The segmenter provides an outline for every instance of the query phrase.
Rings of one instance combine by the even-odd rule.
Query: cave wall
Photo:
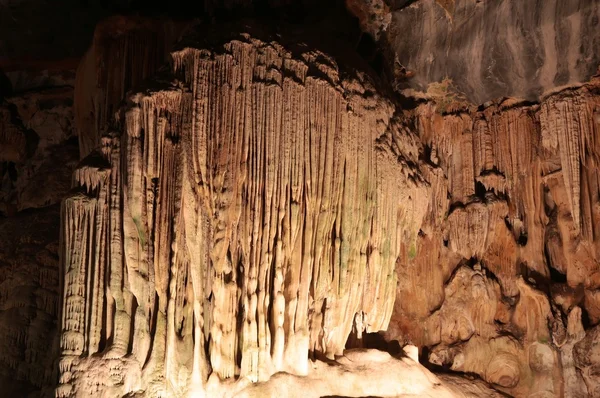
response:
[[[91,46],[80,61],[76,76],[74,101],[74,116],[80,148],[80,157],[83,158],[100,145],[100,139],[113,119],[128,91],[142,84],[144,80],[156,74],[159,67],[165,64],[169,51],[185,30],[190,25],[190,21],[176,21],[164,18],[152,18],[133,16],[114,16],[103,20],[96,26]]]
[[[69,190],[72,174],[78,161],[78,147],[73,127],[73,82],[68,76],[74,76],[74,70],[58,72],[52,70],[53,65],[39,65],[42,69],[31,68],[22,73],[15,71],[9,75],[16,90],[8,96],[0,95],[0,267],[0,386],[5,396],[24,396],[28,393],[52,395],[58,375],[56,361],[58,353],[59,273],[59,257],[60,203]],[[25,85],[30,89],[21,90]]]
[[[53,396],[58,380],[60,291],[59,260],[60,203],[71,189],[74,171],[79,162],[82,138],[95,139],[95,130],[80,121],[98,117],[94,111],[100,107],[109,113],[107,103],[116,108],[126,91],[146,77],[162,64],[166,53],[163,37],[168,36],[177,23],[163,24],[159,19],[117,17],[106,19],[96,26],[96,32],[93,36],[77,24],[68,26],[78,34],[59,36],[65,32],[48,23],[41,24],[38,19],[44,14],[44,7],[37,8],[36,12],[25,12],[23,7],[32,7],[31,2],[0,4],[2,19],[13,15],[21,24],[13,33],[4,35],[0,60],[0,233],[2,238],[0,292],[2,323],[0,357],[0,387],[9,396]],[[91,42],[105,51],[94,53],[94,61],[80,64],[78,55]],[[43,29],[55,29],[62,45],[57,49],[57,42],[39,41],[36,35],[44,33]],[[87,9],[88,15],[78,21],[92,27],[102,14],[92,7]],[[154,51],[136,51],[127,46],[128,35],[136,38],[139,45],[150,43]],[[121,48],[127,49],[116,66],[106,62]],[[34,31],[30,35],[14,33],[28,27]],[[119,71],[124,62],[130,69]],[[83,97],[81,86],[89,95]],[[167,46],[174,42],[173,38],[167,40]],[[0,29],[6,29],[11,25],[7,23]],[[164,30],[157,34],[157,26]],[[77,15],[77,5],[72,15]],[[131,67],[139,69],[134,74]],[[81,117],[85,111],[89,117]]]
[[[600,5],[597,1],[583,0],[543,0],[521,1],[503,0],[499,1],[479,0],[421,0],[395,10],[385,36],[391,52],[390,60],[398,62],[415,74],[408,87],[426,91],[429,85],[447,78],[452,80],[459,90],[474,104],[481,104],[499,97],[519,97],[536,101],[541,94],[553,88],[587,81],[596,71],[600,62],[600,38],[596,29],[600,16]]]
[[[164,367],[185,369],[180,391],[213,373],[225,378],[249,374],[252,380],[266,381],[275,369],[304,374],[297,364],[303,352],[341,354],[348,337],[382,329],[386,338],[418,346],[427,365],[475,375],[510,395],[594,396],[593,360],[574,349],[597,323],[595,242],[597,190],[595,177],[598,85],[596,79],[580,87],[559,90],[536,103],[515,99],[498,100],[476,108],[454,93],[442,90],[410,110],[376,101],[361,118],[390,106],[386,117],[374,116],[381,128],[376,135],[377,153],[382,150],[401,167],[388,172],[383,164],[357,166],[368,174],[400,176],[420,188],[413,192],[403,185],[390,192],[375,180],[377,194],[408,198],[417,206],[404,211],[405,200],[396,200],[399,231],[409,229],[397,243],[394,260],[398,280],[393,311],[373,326],[371,310],[336,303],[330,291],[344,292],[335,278],[336,250],[343,252],[343,210],[330,213],[328,221],[311,223],[325,241],[323,248],[314,242],[308,296],[308,320],[307,342],[298,349],[289,319],[284,316],[284,349],[277,345],[278,315],[272,311],[278,301],[267,304],[280,279],[295,287],[293,279],[276,276],[304,269],[305,262],[278,267],[278,247],[280,227],[271,234],[269,224],[262,224],[276,246],[263,252],[270,259],[264,275],[274,274],[272,287],[264,282],[263,315],[249,321],[256,329],[204,321],[240,311],[247,318],[247,308],[261,308],[244,298],[246,265],[243,245],[234,250],[243,222],[251,196],[238,187],[258,179],[261,189],[279,185],[281,172],[266,168],[266,174],[247,174],[243,165],[240,177],[213,177],[216,169],[235,170],[250,154],[237,161],[230,147],[244,147],[236,136],[220,135],[242,128],[230,121],[241,117],[238,95],[227,94],[234,81],[244,91],[236,66],[249,62],[236,40],[224,46],[226,58],[236,59],[232,66],[208,50],[182,50],[172,54],[171,71],[133,98],[120,116],[122,129],[105,136],[101,152],[89,157],[75,174],[81,191],[66,201],[65,242],[77,242],[87,235],[116,242],[114,247],[98,241],[101,248],[96,254],[83,254],[72,244],[66,247],[66,266],[78,264],[66,273],[63,326],[63,383],[59,394],[74,395],[93,382],[88,370],[103,363],[87,358],[90,353],[104,351],[109,368],[136,370],[144,380],[153,371],[140,372],[140,362],[118,359],[141,348],[143,358],[150,342],[137,343],[138,336],[165,335],[165,353],[185,336],[203,336],[205,345],[195,346],[194,358],[204,358],[199,365],[185,355]],[[201,304],[187,310],[203,320],[186,334],[186,317],[180,313],[178,338],[169,337],[168,319],[164,331],[151,331],[154,313],[169,314],[169,304],[161,304],[160,288],[176,292],[191,283],[166,281],[180,278],[181,263],[161,272],[159,263],[172,263],[177,249],[166,250],[148,243],[154,233],[155,242],[171,241],[178,248],[182,227],[188,253],[183,255],[183,268],[204,263],[201,280],[211,281]],[[297,72],[286,69],[289,58],[279,61],[271,56],[257,56],[260,72],[246,72],[253,83],[286,93],[286,80],[298,83]],[[90,276],[73,276],[106,272],[102,262],[122,264],[129,286],[112,300]],[[298,105],[274,113],[266,108],[283,106],[277,96],[267,103],[251,107],[275,118],[257,120],[273,132],[289,129],[278,126],[302,108]],[[311,71],[330,84],[344,73],[329,70],[332,60],[323,55],[302,56]],[[204,200],[190,179],[210,193],[208,221],[201,221],[199,209],[186,214],[187,200],[195,210]],[[276,150],[286,143],[265,141],[263,148],[278,159],[272,164],[288,164]],[[185,312],[197,293],[194,287],[173,311]],[[113,221],[122,224],[123,237],[106,237]],[[344,96],[354,92],[371,99],[371,95],[342,81]],[[361,255],[378,257],[380,250],[370,240]],[[129,199],[122,213],[108,211],[120,197]],[[330,332],[328,323],[342,320],[349,322],[342,331]],[[244,37],[260,53],[271,45]],[[247,333],[258,333],[256,346],[244,346]],[[258,351],[250,372],[243,353]],[[299,305],[289,291],[282,301],[287,308]],[[118,342],[109,329],[128,324]],[[316,191],[316,197],[332,205],[328,190]],[[100,320],[101,307],[112,305],[114,314]],[[285,207],[275,219],[261,215],[286,225]],[[206,131],[200,141],[184,131]],[[124,380],[120,386],[102,385],[97,389],[132,387]],[[114,174],[128,176],[122,183],[108,179]],[[198,44],[195,36],[180,44],[184,47]],[[262,195],[273,202],[282,190]],[[211,82],[200,95],[198,81]],[[188,145],[207,158],[194,159],[196,151],[181,148]],[[185,83],[173,86],[171,72]],[[95,298],[80,298],[81,287]],[[125,260],[104,259],[115,252]],[[165,166],[177,171],[165,178]],[[355,264],[350,256],[338,263]],[[274,203],[253,208],[274,209]],[[348,104],[345,111],[355,114],[354,106]],[[315,151],[322,141],[318,139],[310,148]],[[208,252],[204,257],[192,257],[203,250]],[[222,192],[227,200],[212,198]],[[388,309],[390,298],[379,304]],[[334,138],[334,147],[346,145]],[[217,94],[227,98],[209,101]],[[191,136],[187,142],[178,131]],[[140,302],[151,303],[140,310]]]
[[[596,378],[587,375],[580,379],[580,352],[572,350],[586,334],[584,327],[592,334],[600,321],[597,299],[598,196],[597,163],[599,154],[596,139],[599,127],[599,82],[596,78],[579,88],[564,90],[546,97],[537,105],[509,99],[467,111],[444,113],[432,102],[422,104],[406,114],[423,142],[422,160],[428,165],[432,199],[413,260],[398,267],[399,284],[394,314],[387,333],[389,338],[404,338],[426,349],[426,356],[432,364],[462,372],[473,372],[514,396],[542,393],[562,396],[595,396]]]

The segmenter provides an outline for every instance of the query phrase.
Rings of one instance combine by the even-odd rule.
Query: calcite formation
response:
[[[5,33],[0,58],[0,317],[0,396],[53,396],[58,379],[58,321],[60,289],[58,259],[60,220],[60,202],[70,190],[73,172],[79,160],[78,136],[73,113],[75,73],[79,59],[71,57],[80,37],[74,33],[78,28],[70,24],[73,48],[64,40],[59,47],[37,43],[35,47],[27,44],[31,38],[15,29],[7,33],[16,20],[9,18],[11,11],[6,4],[0,4],[1,30]],[[37,35],[48,26],[24,22],[42,16],[41,9],[31,4],[26,4],[28,16],[25,20],[19,16],[19,23],[26,25]],[[124,18],[116,18],[107,22],[114,34],[115,19],[125,26],[139,26],[132,23],[127,25]],[[105,46],[112,36],[100,30],[98,36]],[[129,55],[118,65],[133,64],[133,56]],[[18,43],[25,48],[27,55],[22,53],[22,48],[12,48]],[[70,8],[71,17],[75,17],[76,11]],[[47,49],[53,49],[54,54],[49,55]],[[19,7],[14,1],[11,6]]]
[[[379,40],[380,36],[388,27],[391,21],[392,17],[388,4],[383,0],[346,0],[345,3],[347,10],[357,18],[362,32],[367,32],[375,40]]]
[[[363,35],[357,49],[382,75],[381,83],[345,44],[328,45],[332,35],[355,45],[357,38],[332,22],[272,31],[239,24],[222,25],[218,8],[248,15],[266,6],[282,11],[289,2],[236,0],[200,4],[210,17],[173,51],[173,43],[190,24],[135,16],[110,18],[100,24],[73,80],[79,37],[46,62],[23,54],[47,55],[52,46],[36,52],[26,45],[41,33],[10,34],[0,47],[0,262],[0,395],[80,396],[437,396],[594,397],[599,395],[600,269],[598,262],[598,130],[600,126],[600,88],[595,23],[600,9],[595,2],[576,0],[531,3],[508,0],[348,0],[319,13],[349,11],[376,44]],[[0,31],[27,24],[12,9],[0,13]],[[60,241],[57,203],[68,193],[62,205]]]
[[[24,93],[16,83],[17,91],[8,93],[0,102],[0,388],[2,396],[25,396],[38,393],[52,394],[56,384],[57,370],[55,363],[58,353],[57,340],[58,330],[57,325],[59,293],[58,238],[60,219],[60,202],[70,189],[70,180],[78,158],[77,141],[73,142],[72,115],[72,89],[67,87],[48,86]],[[48,67],[40,62],[37,67]]]
[[[487,0],[395,0],[396,8],[391,14],[391,21],[383,39],[387,44],[386,48],[397,57],[398,61],[415,74],[408,86],[426,91],[429,85],[449,77],[474,104],[480,104],[502,97],[522,97],[536,102],[544,92],[555,88],[585,82],[593,75],[600,61],[598,49],[600,37],[596,28],[597,22],[600,17],[600,5],[597,1],[581,0],[550,0],[537,2],[506,0],[491,1]]]
[[[395,307],[387,337],[418,344],[431,363],[459,372],[477,373],[483,379],[514,396],[537,394],[548,396],[594,396],[595,384],[588,381],[593,355],[573,348],[583,346],[584,329],[599,322],[597,285],[598,210],[597,145],[600,105],[598,79],[594,78],[589,84],[550,93],[536,105],[511,98],[476,108],[465,108],[462,103],[439,106],[430,101],[404,113],[423,143],[421,157],[426,178],[430,183],[432,200],[418,239],[414,258],[398,267],[399,285]],[[583,368],[585,381],[579,375]]]
[[[75,190],[62,204],[62,238],[63,290],[59,397],[108,394],[115,397],[139,392],[148,396],[202,394],[211,388],[208,380],[266,381],[276,372],[307,376],[310,369],[309,357],[342,355],[349,335],[386,329],[392,312],[397,280],[395,269],[398,259],[410,255],[428,204],[425,183],[400,149],[410,148],[410,136],[395,119],[394,106],[380,94],[370,76],[350,68],[341,68],[331,56],[302,44],[292,44],[240,33],[220,42],[190,45],[172,53],[169,69],[152,85],[131,96],[118,121],[119,129],[106,131],[101,147],[84,159],[74,174]],[[397,138],[393,148],[388,136]]]

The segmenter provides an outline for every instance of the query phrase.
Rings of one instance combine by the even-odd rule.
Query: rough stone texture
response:
[[[507,396],[493,389],[480,379],[473,377],[464,377],[461,375],[446,373],[441,373],[436,376],[452,391],[455,396],[461,397],[462,396],[470,398],[488,397],[493,398],[502,398]]]
[[[189,22],[177,23],[169,20],[138,17],[126,17],[116,16],[104,20],[98,24],[95,30],[92,45],[81,60],[78,67],[75,88],[75,122],[79,138],[80,156],[84,157],[100,144],[100,136],[106,132],[109,123],[129,90],[140,85],[145,79],[155,74],[159,66],[165,63],[167,54]]]
[[[581,370],[589,395],[589,396],[596,397],[600,396],[600,326],[596,326],[594,329],[590,330],[584,338],[576,344],[573,350],[573,355],[576,367]]]
[[[391,21],[392,16],[388,6],[384,0],[346,0],[345,4],[348,11],[358,18],[361,30],[371,35],[374,40],[379,40],[381,33],[387,29]]]
[[[1,293],[3,322],[0,331],[2,365],[0,365],[0,388],[6,396],[44,395],[53,396],[58,377],[57,307],[59,286],[57,254],[60,222],[57,205],[71,189],[73,172],[80,158],[73,113],[73,96],[77,59],[46,59],[40,57],[49,55],[42,51],[35,57],[20,56],[0,58],[0,67],[4,73],[0,91],[0,220],[2,282]],[[137,28],[144,23],[158,25],[156,20],[136,18],[127,25],[122,18],[109,20],[111,29],[109,33],[101,31],[95,38],[106,48],[117,44],[123,36],[111,28],[119,25],[122,30]],[[125,66],[127,73],[140,64],[139,58],[129,53],[120,60],[119,67]],[[141,33],[126,40],[131,47],[147,38]],[[124,78],[129,82],[140,74]],[[119,90],[129,89],[120,85]],[[145,49],[150,50],[146,41]]]
[[[0,59],[0,176],[0,392],[12,396],[48,394],[59,380],[58,396],[148,396],[206,391],[208,395],[282,396],[286,392],[320,395],[418,395],[502,396],[487,385],[513,396],[560,397],[599,396],[598,325],[600,321],[600,269],[598,265],[598,130],[600,126],[600,82],[584,83],[597,67],[596,2],[434,1],[344,1],[374,39],[386,30],[390,6],[395,17],[378,45],[386,46],[395,89],[414,87],[425,90],[411,107],[404,110],[380,94],[391,87],[378,87],[356,60],[337,56],[353,50],[326,47],[324,25],[313,25],[324,52],[300,45],[297,36],[238,35],[239,27],[219,26],[168,55],[170,46],[186,25],[155,19],[117,17],[101,23],[74,82],[75,58],[50,61],[22,57]],[[347,351],[343,348],[370,346],[375,335],[390,352],[397,343],[434,371],[443,371],[438,379],[408,359],[370,351]],[[58,251],[57,204],[74,180],[75,187],[63,205],[63,244]],[[224,2],[224,8],[247,10],[252,1]],[[75,135],[80,133],[83,159],[71,178],[78,156]],[[166,55],[172,64],[145,84],[144,79],[155,74]],[[63,255],[63,268],[57,277],[57,252]],[[54,364],[60,337],[62,360]],[[63,302],[57,311],[57,290]],[[420,380],[410,385],[396,380]]]
[[[0,56],[0,113],[0,390],[2,396],[53,396],[58,374],[56,362],[58,354],[58,314],[59,270],[58,263],[60,211],[59,203],[70,189],[72,174],[78,161],[78,145],[72,126],[74,64],[70,60],[57,62],[45,59],[4,58]],[[16,32],[1,36],[8,41],[15,40]],[[0,18],[4,22],[8,16],[2,9]],[[4,31],[8,25],[2,24],[0,30]],[[8,43],[3,40],[0,47]]]
[[[58,256],[59,206],[55,205],[50,207],[22,212],[8,219],[0,219],[0,300],[0,386],[3,396],[26,396],[30,392],[39,397],[40,390],[48,396],[52,396],[57,374],[56,361],[58,348],[55,344],[58,330],[57,326],[59,278]]]
[[[3,191],[0,197],[0,205],[6,209],[12,208],[19,211],[31,208],[39,208],[60,202],[70,188],[70,177],[77,163],[77,157],[73,155],[77,145],[76,139],[73,135],[73,117],[72,113],[73,93],[72,87],[64,86],[24,93],[6,99],[2,120],[6,134],[6,144],[0,157],[4,162],[2,169],[9,171],[4,173]],[[16,152],[12,155],[5,152],[11,145]]]
[[[580,360],[573,349],[587,339],[584,325],[600,323],[596,256],[598,184],[595,171],[599,152],[596,143],[600,109],[599,81],[545,95],[539,104],[509,98],[474,107],[442,83],[412,109],[402,110],[383,97],[367,75],[341,68],[331,56],[295,42],[232,34],[227,40],[212,32],[188,38],[154,82],[128,99],[128,105],[110,119],[120,100],[112,101],[95,134],[105,133],[99,148],[86,157],[74,174],[76,189],[63,205],[63,300],[59,396],[77,396],[89,391],[109,395],[205,392],[232,394],[232,383],[214,380],[250,380],[276,395],[270,376],[286,371],[285,383],[297,383],[292,375],[310,377],[308,356],[341,355],[345,347],[364,344],[363,333],[384,330],[385,338],[419,346],[427,365],[455,372],[472,374],[513,396],[586,396],[590,387],[585,378],[593,364]],[[447,387],[459,394],[477,394],[461,380]],[[121,64],[107,59],[107,75]]]
[[[57,376],[56,360],[58,352],[57,339],[59,275],[58,262],[59,203],[69,190],[71,177],[78,160],[77,140],[73,141],[72,116],[72,86],[38,88],[34,91],[16,93],[4,99],[0,106],[0,368],[0,390],[7,396],[25,396],[30,392],[36,397],[41,393],[52,396]]]
[[[583,362],[574,357],[573,347],[582,347],[585,334],[581,319],[592,325],[600,323],[597,298],[598,202],[597,158],[600,152],[596,142],[600,119],[596,115],[600,109],[600,81],[596,78],[579,88],[563,90],[544,98],[540,104],[533,105],[509,99],[483,107],[461,110],[452,104],[427,102],[406,113],[406,125],[413,126],[424,146],[421,151],[422,171],[431,188],[429,208],[410,262],[398,264],[399,284],[394,312],[386,337],[422,346],[430,363],[455,371],[473,373],[513,396],[586,396],[586,390],[577,369],[589,369],[593,362]]]
[[[406,7],[395,10],[386,35],[390,50],[405,67],[414,72],[414,76],[410,81],[411,87],[426,91],[429,84],[448,78],[476,105],[500,97],[519,97],[536,100],[544,91],[560,86],[585,82],[593,75],[600,64],[600,34],[597,27],[600,16],[600,2],[585,0],[537,0],[525,1],[503,0],[419,0]]]

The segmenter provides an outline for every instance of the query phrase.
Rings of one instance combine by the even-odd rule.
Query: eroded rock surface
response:
[[[141,17],[133,17],[113,16],[102,21],[96,26],[92,44],[79,63],[75,86],[75,124],[78,132],[81,159],[87,155],[100,144],[100,138],[117,111],[129,90],[140,85],[145,79],[155,74],[159,66],[165,63],[167,54],[189,22],[177,23],[167,19],[153,19]]]
[[[60,213],[58,204],[44,209],[31,210],[14,216],[6,220],[0,219],[0,310],[0,385],[5,396],[26,396],[30,392],[43,392],[51,397],[57,376],[56,361],[58,348],[55,344],[59,328],[57,328],[59,279],[58,255],[59,247],[57,239],[59,228]]]
[[[441,85],[410,109],[401,109],[384,95],[376,82],[349,58],[333,58],[337,51],[323,52],[293,36],[273,35],[244,26],[245,34],[202,33],[189,36],[170,56],[170,65],[133,95],[119,112],[116,91],[109,112],[97,109],[89,149],[101,142],[80,164],[74,175],[76,189],[63,204],[63,293],[59,397],[80,396],[84,391],[115,396],[200,393],[231,394],[241,380],[260,383],[248,390],[276,394],[275,379],[298,386],[310,380],[312,357],[343,355],[345,347],[369,345],[363,334],[381,331],[387,339],[417,346],[423,361],[431,368],[475,376],[483,380],[471,384],[450,375],[445,383],[451,394],[493,394],[487,384],[511,396],[593,396],[594,361],[582,357],[580,346],[589,344],[590,327],[599,323],[597,247],[597,136],[600,110],[599,83],[595,78],[586,84],[549,93],[538,104],[508,97],[476,107]],[[460,5],[445,2],[445,13],[456,13]],[[118,62],[102,73],[112,75]]]
[[[600,369],[600,327],[596,326],[594,329],[590,330],[584,338],[574,345],[573,354],[575,365],[581,370],[589,395],[595,397],[600,395],[600,385],[599,381]]]
[[[413,258],[407,264],[398,264],[399,284],[394,313],[386,336],[422,346],[431,364],[455,371],[473,373],[511,395],[570,396],[594,396],[594,390],[586,390],[579,372],[590,367],[593,361],[577,360],[577,349],[590,340],[582,325],[598,325],[597,282],[598,213],[597,146],[599,100],[598,79],[580,87],[551,94],[538,105],[506,100],[477,109],[458,104],[425,102],[406,114],[423,144],[421,158],[426,167],[422,167],[431,188],[429,209],[417,241]]]
[[[56,359],[59,352],[57,347],[59,296],[58,239],[60,227],[59,204],[70,188],[70,183],[78,158],[77,140],[73,140],[72,117],[72,87],[47,87],[33,91],[12,93],[0,103],[0,316],[0,388],[6,396],[26,396],[27,393],[53,395],[57,377]]]
[[[101,23],[73,82],[75,58],[52,62],[39,72],[39,61],[24,59],[18,67],[0,58],[6,76],[0,83],[0,236],[0,336],[0,389],[11,396],[50,391],[58,381],[57,396],[264,395],[280,396],[285,392],[320,395],[419,395],[575,397],[599,396],[597,343],[600,318],[600,269],[598,265],[598,131],[600,124],[599,82],[592,76],[597,66],[596,3],[574,0],[565,2],[348,0],[343,3],[359,20],[360,28],[384,46],[393,87],[381,87],[346,47],[326,44],[302,44],[306,32],[272,35],[244,26],[219,26],[190,37],[174,52],[171,45],[189,24],[135,17],[116,17]],[[367,351],[349,352],[344,348],[368,346],[377,331],[385,349],[398,344],[440,375],[438,379],[410,360]],[[418,98],[404,110],[383,93],[393,88]],[[63,205],[61,247],[58,251],[57,203],[74,184]],[[226,8],[255,7],[248,1],[224,3]],[[72,176],[78,153],[76,134],[83,159]],[[420,383],[388,383],[406,377]],[[56,271],[58,252],[63,257],[60,273]]]

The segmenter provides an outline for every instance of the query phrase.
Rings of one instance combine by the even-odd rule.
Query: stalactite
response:
[[[101,137],[108,129],[114,113],[119,109],[127,91],[138,86],[146,79],[154,75],[159,67],[164,63],[172,46],[190,23],[178,23],[168,20],[151,19],[140,17],[128,17],[114,16],[98,24],[95,31],[92,45],[81,61],[77,70],[74,107],[75,124],[79,137],[81,159],[87,155],[100,144]]]
[[[264,33],[191,34],[169,57],[169,66],[120,104],[130,77],[138,84],[167,40],[153,29],[148,37],[128,27],[102,45],[109,55],[117,48],[132,64],[117,57],[98,69],[101,95],[78,102],[95,127],[87,146],[101,146],[84,159],[74,176],[74,193],[63,203],[63,271],[61,384],[57,396],[78,396],[91,387],[96,394],[123,395],[225,396],[257,392],[277,394],[277,379],[298,386],[311,379],[324,396],[342,392],[320,385],[315,358],[347,356],[346,345],[363,345],[366,334],[385,330],[385,338],[426,348],[428,361],[461,372],[473,372],[509,395],[558,394],[563,386],[578,394],[576,369],[588,366],[561,347],[574,347],[584,337],[566,332],[565,316],[583,309],[592,325],[600,319],[598,240],[598,179],[594,171],[598,163],[598,81],[548,94],[537,105],[508,97],[473,109],[434,97],[404,111],[384,96],[368,74],[341,65],[334,57],[307,45]],[[98,374],[114,376],[94,385]],[[147,54],[138,50],[149,42],[154,43]],[[336,360],[335,369],[343,369],[345,360]]]
[[[64,201],[64,228],[63,371],[59,396],[81,395],[97,352],[109,362],[133,354],[119,365],[141,375],[147,392],[181,395],[210,388],[210,378],[267,381],[276,371],[307,376],[311,371],[308,354],[342,355],[358,313],[366,333],[386,329],[392,312],[397,281],[396,264],[403,248],[415,244],[429,198],[417,168],[402,159],[407,145],[416,157],[415,140],[393,120],[394,106],[379,94],[368,75],[338,68],[333,58],[313,49],[296,54],[277,43],[243,35],[214,49],[185,48],[172,53],[172,73],[182,81],[163,82],[129,97],[130,104],[121,119],[122,132],[104,137],[100,155],[89,155],[75,174],[75,183],[82,191]],[[95,158],[109,164],[87,166]],[[381,137],[394,137],[395,147]],[[102,388],[118,388],[108,380]],[[119,385],[124,395],[131,386]]]

